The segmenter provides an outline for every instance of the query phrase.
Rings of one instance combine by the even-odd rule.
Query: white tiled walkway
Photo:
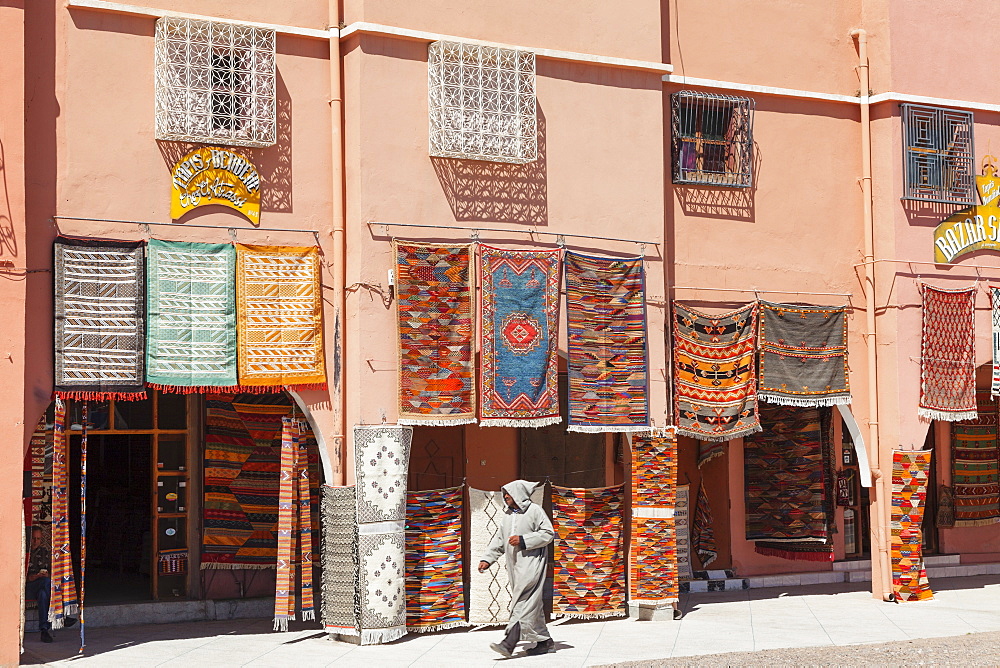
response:
[[[579,667],[623,661],[788,647],[869,643],[1000,630],[1000,575],[933,580],[936,599],[918,603],[886,604],[872,599],[862,582],[689,595],[682,597],[683,621],[643,622],[629,620],[570,622],[550,627],[559,649],[555,654],[517,659],[516,664]],[[26,638],[24,664],[108,666],[292,666],[296,668],[355,666],[362,668],[405,666],[479,666],[502,665],[487,644],[500,638],[499,630],[456,631],[407,637],[390,645],[361,647],[327,640],[314,624],[297,624],[294,632],[279,634],[270,631],[270,620],[227,621],[94,629],[89,632],[86,656],[77,656],[78,636],[75,629],[58,631],[55,644],[41,645],[35,633]]]

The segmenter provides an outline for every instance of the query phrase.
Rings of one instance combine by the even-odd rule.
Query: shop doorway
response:
[[[189,501],[188,396],[150,391],[147,399],[140,401],[87,401],[87,485],[86,508],[87,534],[86,603],[91,606],[189,597],[189,516],[197,499]],[[69,475],[67,480],[70,539],[76,578],[80,578],[81,530],[81,461],[84,401],[66,400]],[[51,487],[51,445],[53,437],[54,409],[51,405],[33,440],[44,443],[44,467],[40,468],[38,489],[45,491]],[[49,536],[51,519],[46,502],[44,513],[34,512],[33,522]]]

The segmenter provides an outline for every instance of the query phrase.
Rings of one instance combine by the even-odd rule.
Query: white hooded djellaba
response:
[[[550,520],[541,506],[531,503],[530,494],[536,484],[522,480],[516,480],[502,487],[518,506],[519,511],[514,511],[508,506],[502,519],[499,532],[494,537],[481,559],[492,566],[505,552],[512,597],[510,620],[506,628],[508,632],[515,624],[520,623],[520,641],[540,642],[550,638],[545,623],[543,604],[543,593],[547,563],[547,547],[554,540],[554,531]],[[508,541],[513,535],[522,537],[524,547],[510,545]]]

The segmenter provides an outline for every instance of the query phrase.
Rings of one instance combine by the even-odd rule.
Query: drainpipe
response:
[[[872,525],[877,528],[878,560],[873,559],[873,577],[877,571],[883,601],[892,600],[890,560],[888,545],[889,530],[887,525],[889,484],[892,480],[884,475],[884,459],[879,440],[879,416],[877,371],[877,342],[875,282],[874,223],[872,192],[872,154],[871,145],[869,64],[867,46],[867,33],[863,28],[851,31],[851,36],[857,38],[859,58],[862,164],[862,182],[864,217],[864,281],[866,308],[866,330],[869,414],[869,447],[875,466],[873,473],[876,490]]]
[[[332,286],[332,297],[334,308],[334,351],[331,405],[334,418],[334,432],[332,446],[338,459],[337,478],[332,484],[346,485],[347,444],[345,434],[347,394],[344,388],[346,376],[345,333],[346,323],[346,257],[345,224],[346,160],[343,133],[344,107],[343,103],[340,37],[340,20],[339,0],[329,0],[328,10],[329,26],[330,93],[332,150],[332,250],[330,260],[333,275]]]

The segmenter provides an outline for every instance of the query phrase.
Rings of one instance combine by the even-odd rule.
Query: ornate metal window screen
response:
[[[275,30],[181,18],[165,17],[156,22],[155,44],[156,139],[257,147],[272,146],[276,140],[275,97]]]
[[[901,104],[905,177],[903,199],[971,206],[975,204],[974,173],[973,113],[964,111],[908,104]]]
[[[533,52],[446,41],[430,43],[428,54],[429,114],[429,155],[434,156],[523,164],[537,160],[537,142],[535,84],[535,57]]]
[[[672,175],[674,184],[692,184],[737,187],[751,187],[753,176],[753,125],[754,101],[749,98],[689,91],[679,91],[671,95],[672,141]]]

